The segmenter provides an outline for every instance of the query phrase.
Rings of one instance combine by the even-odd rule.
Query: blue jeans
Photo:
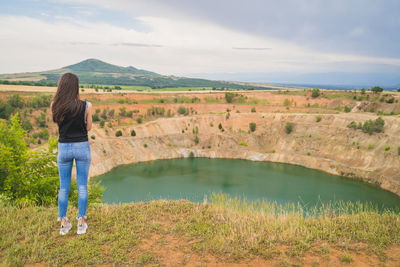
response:
[[[77,219],[84,217],[86,220],[86,212],[88,201],[88,187],[87,189],[89,169],[91,159],[90,144],[88,140],[84,142],[64,143],[58,143],[58,155],[57,160],[59,172],[60,184],[60,188],[58,198],[59,215],[58,220],[64,217],[67,219],[66,215],[68,204],[68,197],[70,188],[73,160],[75,159],[77,179],[78,197],[78,204],[79,214]]]

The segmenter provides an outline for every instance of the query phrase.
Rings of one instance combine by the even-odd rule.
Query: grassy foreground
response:
[[[368,207],[359,206],[357,214],[348,215],[334,212],[328,207],[323,207],[319,217],[305,218],[298,209],[291,206],[283,207],[273,203],[263,202],[254,203],[243,200],[230,198],[225,195],[212,195],[209,203],[193,203],[186,200],[172,201],[161,200],[119,205],[98,204],[88,208],[88,233],[79,237],[76,233],[76,208],[70,207],[67,215],[73,223],[73,229],[65,236],[58,235],[57,207],[36,207],[32,206],[16,207],[0,201],[0,264],[6,266],[19,266],[31,263],[44,263],[48,265],[83,265],[116,264],[168,266],[173,265],[177,266],[186,264],[204,266],[209,264],[220,265],[245,262],[250,265],[271,264],[286,266],[293,264],[300,265],[315,265],[326,264],[335,259],[341,264],[357,262],[357,257],[369,257],[381,264],[400,264],[400,258],[395,255],[400,249],[400,213],[392,212],[379,213]]]

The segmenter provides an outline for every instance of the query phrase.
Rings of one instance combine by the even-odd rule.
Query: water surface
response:
[[[225,193],[234,196],[245,197],[250,200],[264,199],[281,203],[293,202],[308,206],[332,200],[371,202],[379,207],[400,208],[400,198],[393,194],[366,183],[329,174],[319,171],[293,165],[267,162],[260,162],[232,159],[184,158],[179,159],[159,160],[116,167],[106,174],[97,177],[106,188],[102,199],[107,203],[120,203],[144,201],[155,199],[168,199],[172,200],[185,199],[196,202],[202,202],[205,195],[215,192]]]

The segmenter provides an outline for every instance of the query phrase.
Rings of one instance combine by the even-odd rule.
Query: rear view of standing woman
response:
[[[75,159],[78,192],[78,204],[79,214],[77,217],[78,223],[77,230],[77,234],[85,234],[88,226],[85,220],[88,201],[88,180],[89,168],[91,161],[91,156],[90,145],[88,139],[88,132],[92,126],[92,106],[90,102],[80,100],[79,95],[79,80],[77,76],[71,73],[64,73],[61,77],[58,83],[57,91],[51,104],[52,117],[54,122],[57,123],[59,132],[58,154],[57,161],[59,171],[60,185],[58,200],[59,216],[57,221],[61,221],[60,234],[64,235],[68,233],[72,226],[67,217],[68,198],[70,187],[73,162]]]

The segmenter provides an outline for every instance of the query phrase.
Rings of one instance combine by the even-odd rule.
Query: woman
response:
[[[72,227],[66,215],[68,204],[68,197],[70,186],[73,161],[75,159],[77,177],[79,215],[77,217],[78,223],[77,234],[82,234],[86,233],[87,225],[85,221],[88,198],[88,192],[87,188],[89,168],[91,160],[90,145],[88,139],[88,132],[92,126],[92,106],[90,102],[80,100],[79,95],[79,80],[77,76],[71,73],[64,73],[61,77],[58,83],[57,91],[50,106],[51,108],[53,120],[58,126],[59,133],[58,154],[57,160],[59,172],[60,184],[58,199],[59,216],[57,221],[61,221],[60,234],[65,236]]]

